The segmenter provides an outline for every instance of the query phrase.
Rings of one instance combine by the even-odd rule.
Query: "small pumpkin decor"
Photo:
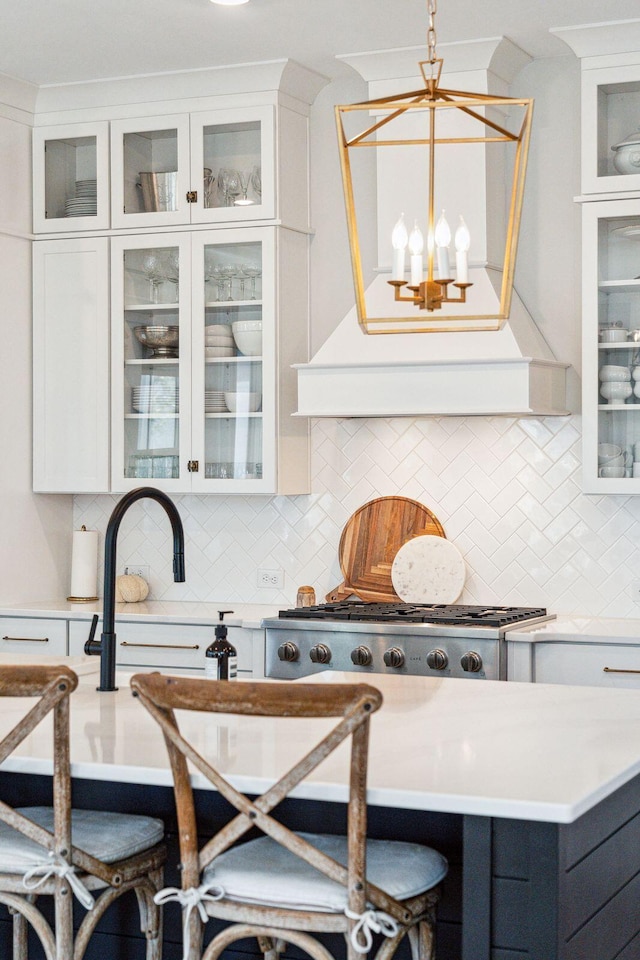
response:
[[[149,590],[149,586],[146,580],[138,575],[126,574],[116,577],[116,602],[130,603],[143,601],[148,596]]]

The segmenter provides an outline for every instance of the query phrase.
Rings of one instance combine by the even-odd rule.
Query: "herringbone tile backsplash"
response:
[[[175,498],[185,527],[187,582],[176,585],[172,579],[171,531],[164,512],[153,502],[140,502],[123,520],[118,542],[118,570],[129,562],[149,565],[152,599],[294,604],[298,585],[313,584],[319,601],[342,580],[338,559],[339,536],[350,515],[364,503],[379,496],[402,495],[423,503],[440,519],[447,536],[465,556],[467,576],[462,603],[544,605],[552,612],[613,616],[640,616],[640,603],[633,602],[632,583],[640,580],[640,497],[584,496],[580,489],[580,417],[532,419],[482,418],[319,420],[312,422],[312,495],[292,497],[240,496],[183,496]],[[74,529],[84,524],[103,533],[117,497],[80,495],[74,500]],[[283,591],[257,587],[259,568],[285,571]]]

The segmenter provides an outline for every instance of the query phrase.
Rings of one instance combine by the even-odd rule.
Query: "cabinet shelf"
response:
[[[137,358],[125,359],[125,365],[138,366],[179,366],[179,358],[169,358],[161,357],[159,358]]]
[[[124,420],[153,420],[170,419],[177,420],[179,417],[179,412],[173,413],[124,413]]]
[[[125,305],[125,312],[170,312],[177,312],[179,309],[179,302],[175,301],[174,302],[160,303],[151,303],[129,304]]]
[[[640,350],[640,342],[634,341],[627,341],[629,342],[613,343],[606,343],[600,342],[597,348],[601,351],[610,351],[608,350],[619,351]]]
[[[205,364],[209,365],[210,364],[233,364],[256,363],[262,363],[262,356],[239,356],[235,357],[213,358],[205,358]]]
[[[210,413],[205,413],[205,419],[258,419],[262,418],[262,411],[258,412],[232,412]]]
[[[640,292],[640,278],[632,278],[634,279],[620,280],[606,280],[598,282],[598,288],[603,291],[630,293],[635,293]]]
[[[218,311],[229,312],[233,309],[241,307],[255,307],[257,308],[262,306],[262,299],[249,299],[241,300],[233,299],[235,300],[207,301],[204,308]]]

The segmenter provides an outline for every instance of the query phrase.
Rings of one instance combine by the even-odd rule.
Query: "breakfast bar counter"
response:
[[[372,719],[368,797],[376,832],[402,833],[438,847],[441,827],[447,836],[445,854],[462,865],[459,899],[447,921],[450,933],[459,924],[457,945],[448,946],[445,931],[438,960],[607,960],[640,958],[640,922],[634,907],[640,888],[640,693],[579,687],[374,675],[370,681],[383,692],[384,705]],[[145,809],[145,797],[164,797],[166,818],[173,820],[165,747],[159,730],[129,692],[128,675],[119,674],[117,693],[96,693],[96,674],[84,672],[72,700],[72,772],[94,806],[103,794],[112,806],[121,784],[124,797],[137,794],[140,811]],[[233,783],[248,795],[264,792],[317,739],[326,721],[203,716],[181,714],[181,728],[198,749],[220,755]],[[331,820],[328,813],[346,801],[347,758],[344,749],[333,754],[294,795],[294,816],[316,830]],[[2,786],[15,775],[46,776],[51,772],[50,744],[44,732],[29,738],[3,766],[0,775]],[[356,680],[354,675],[328,672],[316,676],[313,682],[328,683]],[[204,802],[213,803],[217,796],[195,773],[193,783]],[[16,704],[6,700],[0,719],[2,730],[14,723]]]

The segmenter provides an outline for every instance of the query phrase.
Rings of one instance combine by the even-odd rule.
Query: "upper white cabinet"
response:
[[[640,200],[635,199],[588,202],[583,207],[583,482],[585,493],[640,493]]]
[[[35,234],[106,229],[109,225],[109,124],[105,121],[93,123],[78,123],[34,128],[33,137],[33,227]]]
[[[271,106],[115,121],[111,123],[112,222],[114,228],[197,223],[227,223],[271,219],[275,212],[274,179],[274,112]]]
[[[582,77],[582,191],[587,194],[640,191],[640,65],[621,65],[607,68],[584,70]]]

